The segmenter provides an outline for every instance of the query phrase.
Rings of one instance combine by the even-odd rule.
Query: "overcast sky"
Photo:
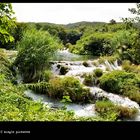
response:
[[[133,16],[128,10],[128,8],[132,8],[136,7],[136,4],[134,3],[12,3],[14,12],[15,10],[15,15],[17,19],[18,22],[47,22],[61,24],[65,24],[77,22],[82,21],[99,21],[108,22],[112,19],[115,19],[118,23],[122,17],[133,17]]]

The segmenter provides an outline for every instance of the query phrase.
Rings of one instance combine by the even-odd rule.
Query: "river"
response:
[[[107,61],[104,63],[95,66],[93,62],[98,60],[92,57],[91,59],[90,56],[83,57],[83,56],[73,54],[69,52],[67,51],[69,50],[62,50],[64,51],[60,51],[57,57],[57,61],[53,61],[52,66],[52,71],[55,75],[60,76],[72,76],[79,79],[81,82],[82,84],[83,80],[82,75],[85,73],[90,73],[94,70],[98,68],[102,69],[104,71],[102,72],[107,72],[106,69],[107,67],[110,71],[117,70],[121,70],[121,66],[119,66],[117,60],[112,64]],[[130,100],[129,98],[118,95],[112,93],[108,93],[98,87],[94,87],[96,86],[92,87],[87,87],[91,89],[90,90],[91,94],[95,95],[97,93],[98,93],[97,96],[100,97],[102,96],[106,97],[115,104],[131,108],[136,108],[139,110],[138,113],[137,117],[132,120],[135,121],[140,121],[140,109],[139,105],[135,102]],[[96,116],[95,109],[95,104],[87,104],[83,105],[79,104],[71,103],[67,105],[67,110],[73,110],[77,116]],[[28,91],[25,91],[25,94],[30,97],[34,100],[40,100],[44,103],[48,105],[49,107],[58,108],[64,106],[64,104],[59,101],[52,99],[49,98],[45,95],[37,94],[30,90],[26,90]],[[66,66],[70,69],[69,70],[65,75],[60,75],[60,68],[56,66],[59,64],[60,65]],[[88,67],[84,67],[83,63],[86,59],[88,64]]]

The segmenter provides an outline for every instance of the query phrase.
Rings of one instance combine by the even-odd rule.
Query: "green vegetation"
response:
[[[130,108],[117,105],[114,104],[110,101],[97,101],[95,105],[95,109],[98,114],[104,118],[112,118],[114,120],[123,119],[121,118],[126,119],[130,119],[135,117],[138,111],[138,110],[134,108]]]
[[[100,69],[96,69],[95,68],[94,73],[96,77],[101,77],[103,75],[103,71]]]
[[[54,38],[47,32],[41,31],[42,30],[37,31],[36,29],[30,29],[32,30],[27,30],[24,34],[22,39],[21,40],[18,45],[19,51],[19,52],[14,64],[18,67],[19,70],[22,75],[24,83],[25,82],[34,82],[39,80],[42,72],[48,67],[50,58],[53,54],[56,49],[60,46],[58,41]]]
[[[24,92],[25,88],[21,85],[16,85],[12,84],[12,78],[14,78],[10,69],[10,63],[6,57],[4,53],[1,52],[0,55],[0,65],[1,63],[0,72],[0,113],[1,113],[0,117],[0,121],[55,121],[61,121],[74,120],[75,118],[73,113],[65,111],[66,110],[56,110],[48,109],[50,108],[44,106],[42,103],[33,101],[27,97],[25,96]]]
[[[100,64],[105,62],[106,61],[110,62],[108,63],[113,63],[117,60],[120,60],[118,55],[112,55],[110,56],[102,56],[99,58],[99,62]],[[120,63],[121,63],[121,62],[120,61]]]
[[[131,72],[135,73],[140,74],[140,65],[136,65],[131,63],[129,60],[126,60],[122,62],[122,68],[127,72]]]
[[[71,77],[65,77],[63,78],[57,78],[49,79],[51,80],[47,83],[42,82],[35,84],[28,84],[27,86],[31,89],[37,92],[41,93],[45,93],[50,97],[57,99],[63,99],[64,96],[69,96],[72,102],[77,102],[86,103],[91,101],[94,100],[93,96],[91,95],[89,90],[88,88],[84,88],[82,84],[75,78]]]
[[[92,72],[94,73],[86,74],[85,73],[82,77],[84,78],[83,84],[85,84],[87,86],[94,86],[98,84],[99,82],[99,76],[100,78],[103,74],[103,71],[100,69],[96,69]]]
[[[132,73],[130,73],[123,71],[112,71],[111,73],[107,73],[100,77],[99,79],[100,83],[100,87],[105,90],[109,92],[110,92],[123,95],[126,96],[127,96],[131,99],[138,102],[139,104],[140,102],[140,97],[139,99],[140,91],[140,76],[136,74]]]
[[[11,70],[10,69],[11,65],[7,58],[6,59],[6,55],[1,49],[0,58],[0,65],[1,63],[0,72],[0,113],[1,113],[0,117],[0,121],[99,121],[104,119],[100,117],[80,117],[74,116],[74,114],[72,111],[68,111],[60,109],[51,109],[46,106],[45,106],[40,102],[36,102],[30,99],[29,97],[25,96],[24,92],[25,90],[24,85],[14,85],[12,82],[11,78],[15,78],[14,77]],[[70,101],[68,97],[67,99],[64,95],[63,100],[65,99],[65,101]],[[105,120],[108,121],[110,120]]]
[[[129,108],[122,106],[116,105],[104,98],[100,100],[96,101],[94,96],[90,93],[90,89],[85,86],[98,86],[108,92],[128,97],[132,100],[140,104],[140,25],[139,27],[140,4],[136,4],[136,7],[128,10],[137,17],[131,18],[125,18],[122,23],[118,23],[112,18],[109,23],[101,22],[81,22],[65,25],[61,25],[50,23],[19,23],[14,16],[14,12],[10,3],[0,3],[0,114],[0,121],[116,121],[126,119],[132,119],[137,114],[137,110],[134,108]],[[51,65],[50,61],[55,60],[55,53],[58,49],[68,48],[71,53],[80,54],[84,57],[92,56],[94,58],[99,58],[98,60],[93,62],[93,65],[99,66],[99,64],[103,64],[107,61],[112,64],[117,60],[123,70],[107,71],[104,73],[100,68],[96,69],[91,73],[83,75],[84,80],[82,85],[76,77],[69,77],[63,76],[69,71],[69,67],[58,64],[57,66],[60,70],[60,75],[56,76],[53,74],[50,67]],[[73,111],[66,111],[66,105],[69,103],[95,103],[95,110],[98,116],[94,117],[78,117],[74,115]],[[40,93],[60,101],[65,104],[63,109],[53,109],[48,107],[42,103],[34,101],[24,93],[28,88],[36,92],[36,94]],[[88,61],[84,59],[83,66],[90,67]],[[22,79],[20,84],[19,80],[20,75]]]
[[[9,3],[0,3],[0,43],[1,47],[2,47],[6,48],[5,44],[9,42],[10,42],[14,41],[14,37],[11,35],[11,28],[12,28],[16,27],[15,23],[15,19],[16,18],[12,17],[14,13],[14,11],[12,9],[12,5]]]
[[[93,86],[95,84],[95,80],[96,78],[91,74],[86,74],[84,75],[84,79],[83,83],[87,86]]]
[[[49,70],[45,70],[42,75],[41,81],[43,81],[47,82],[51,79],[55,77],[54,76],[53,73]]]
[[[83,35],[80,40],[78,40],[76,44],[72,50],[70,50],[74,53],[83,54],[91,54],[96,56],[100,56],[100,54],[110,54],[112,50],[110,47],[112,47],[109,44],[110,39],[112,38],[113,34],[107,33],[102,33],[102,34],[97,32],[97,33],[90,34],[88,35],[83,36],[85,35]]]

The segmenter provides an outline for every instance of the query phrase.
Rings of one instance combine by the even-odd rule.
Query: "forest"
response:
[[[103,22],[93,22],[83,21],[64,25],[44,22],[39,23],[35,22],[17,22],[11,3],[0,3],[0,121],[140,121],[140,25],[139,21],[140,9],[140,4],[136,3],[136,7],[128,9],[128,11],[134,14],[136,18],[131,18],[127,17],[122,19],[122,22],[117,22],[112,18],[109,23]]]

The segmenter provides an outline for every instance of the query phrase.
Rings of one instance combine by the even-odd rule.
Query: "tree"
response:
[[[40,80],[41,75],[44,71],[49,65],[49,61],[51,56],[52,58],[54,51],[58,49],[61,44],[58,40],[57,38],[53,37],[46,31],[39,30],[39,31],[35,29],[31,29],[25,31],[21,40],[18,45],[19,52],[17,57],[14,63],[14,65],[16,65],[19,70],[19,71],[23,78],[23,81],[27,83],[28,82],[36,82],[39,80]]]
[[[128,9],[131,13],[136,15],[136,17],[132,18],[128,18],[132,21],[135,22],[139,22],[140,20],[140,16],[139,18],[140,12],[140,3],[137,3],[136,6],[136,8],[130,8]]]
[[[116,24],[116,21],[113,19],[111,19],[110,22],[110,24]]]
[[[13,13],[12,6],[10,3],[0,3],[0,42],[1,44],[5,44],[5,43],[14,41],[14,39],[12,35],[10,33],[11,28],[14,28],[15,26],[15,20],[16,20],[14,16],[13,18],[14,11]]]
[[[70,44],[75,45],[77,40],[79,40],[82,35],[78,30],[71,30],[67,33],[66,37],[67,39],[67,43],[72,43]]]
[[[137,28],[136,31],[137,29],[136,35],[134,41],[133,47],[129,50],[130,55],[131,53],[132,62],[136,64],[140,64],[140,32]],[[128,9],[132,14],[137,15],[133,18],[127,18],[123,19],[123,20],[127,27],[129,25],[130,28],[132,28],[132,24],[133,26],[135,22],[135,24],[139,24],[140,20],[140,3],[137,3],[136,6],[136,8],[130,8]]]

